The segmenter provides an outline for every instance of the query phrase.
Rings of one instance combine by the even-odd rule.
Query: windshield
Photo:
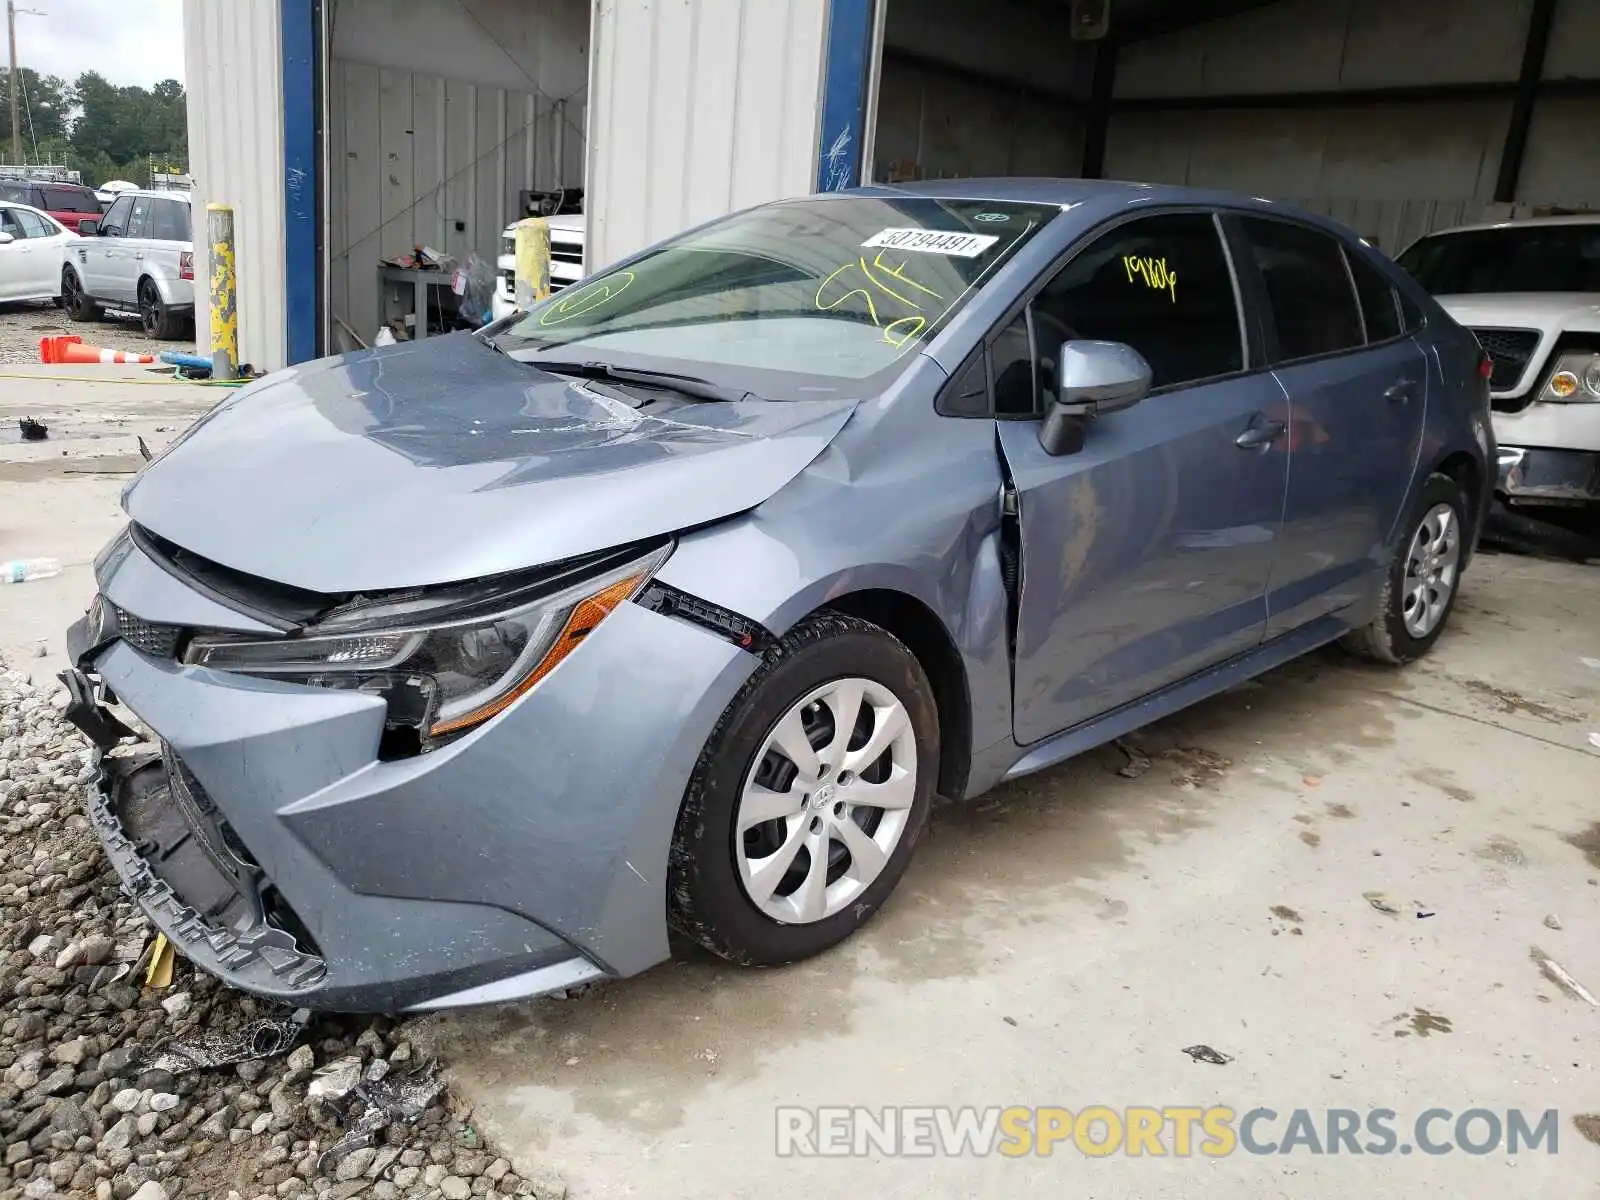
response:
[[[1408,248],[1397,261],[1432,295],[1506,293],[1600,292],[1600,223],[1592,224],[1510,226],[1426,236]]]
[[[866,382],[899,364],[948,320],[999,265],[1060,210],[1055,206],[969,200],[845,197],[784,201],[741,213],[663,244],[627,266],[563,291],[529,311],[497,335],[497,344],[530,360],[592,360],[656,366],[702,375],[740,376],[755,391],[775,399],[867,392]]]

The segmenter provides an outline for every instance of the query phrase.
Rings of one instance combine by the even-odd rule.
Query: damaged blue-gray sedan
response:
[[[190,960],[247,991],[314,1008],[401,1011],[509,1000],[644,970],[668,957],[671,930],[741,964],[787,964],[838,944],[882,908],[908,865],[936,794],[958,800],[1046,767],[1336,639],[1389,664],[1415,659],[1441,635],[1473,550],[1493,479],[1486,360],[1476,341],[1390,263],[1340,225],[1256,199],[1131,185],[1033,180],[888,187],[758,206],[666,241],[485,330],[348,355],[279,372],[230,396],[145,468],[123,495],[129,524],[96,561],[97,597],[72,634],[71,717],[105,752],[87,799],[95,828],[129,891]]]

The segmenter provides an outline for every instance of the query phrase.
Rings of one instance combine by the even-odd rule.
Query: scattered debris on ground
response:
[[[54,683],[37,684],[0,662],[0,1029],[0,1200],[77,1196],[108,1200],[176,1200],[180,1197],[409,1200],[413,1197],[564,1197],[566,1186],[555,1176],[527,1180],[488,1147],[445,1091],[434,1064],[420,1061],[403,1026],[388,1018],[330,1017],[290,1011],[225,988],[179,959],[166,986],[144,983],[158,960],[155,932],[119,887],[80,808],[79,791],[93,775],[92,750],[62,716]]]
[[[1205,1044],[1198,1044],[1184,1048],[1181,1052],[1191,1057],[1192,1060],[1213,1065],[1226,1065],[1233,1060],[1231,1056],[1224,1054]]]
[[[31,417],[24,417],[19,420],[19,427],[22,440],[27,441],[39,441],[48,439],[48,426]]]
[[[1569,995],[1586,1003],[1592,1007],[1600,1007],[1600,1001],[1560,965],[1537,946],[1532,946],[1530,950],[1530,958],[1540,969],[1542,974]]]
[[[1115,772],[1123,778],[1138,779],[1150,769],[1152,761],[1144,751],[1125,739],[1116,739],[1113,744],[1126,756],[1127,762]]]
[[[1363,893],[1363,897],[1374,910],[1387,915],[1398,915],[1400,910],[1382,891],[1369,891]]]

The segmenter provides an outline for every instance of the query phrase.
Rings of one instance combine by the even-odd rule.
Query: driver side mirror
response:
[[[4,231],[0,231],[0,246],[11,244],[15,239],[13,234]]]
[[[1051,455],[1071,455],[1082,449],[1089,422],[1096,417],[1131,408],[1151,391],[1152,368],[1139,353],[1124,343],[1087,340],[1069,340],[1061,346],[1056,369],[1057,389],[1038,433],[1042,447]]]
[[[80,222],[78,228],[79,236],[88,237],[96,236],[99,232],[100,224],[99,220],[87,219]]]

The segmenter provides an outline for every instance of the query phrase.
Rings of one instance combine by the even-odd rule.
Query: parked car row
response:
[[[93,215],[81,213],[72,225],[60,219],[60,213],[17,201],[0,200],[0,301],[56,299],[74,321],[96,320],[105,309],[137,313],[147,337],[167,339],[177,337],[194,316],[194,264],[191,197],[185,193],[133,190],[120,193],[102,217],[96,202]],[[20,187],[39,193],[38,199],[59,202],[64,198],[49,193],[60,185],[12,184],[0,188],[14,192]]]

